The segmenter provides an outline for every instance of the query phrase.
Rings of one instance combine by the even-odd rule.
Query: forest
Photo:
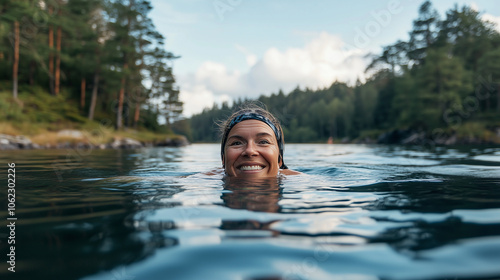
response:
[[[156,29],[148,14],[153,8],[148,0],[3,0],[0,5],[0,112],[0,122],[6,131],[27,133],[32,129],[56,130],[61,128],[90,129],[102,126],[118,131],[130,129],[140,129],[160,133],[168,133],[170,124],[181,115],[183,103],[179,101],[179,91],[172,71],[172,61],[180,57],[165,49],[165,38]],[[166,125],[160,125],[159,118],[166,120]]]
[[[327,142],[329,138],[337,142],[375,142],[389,132],[411,132],[420,141],[412,141],[417,144],[452,137],[473,143],[500,143],[500,35],[493,23],[482,20],[479,12],[467,6],[460,7],[456,6],[448,10],[442,20],[430,1],[426,1],[420,7],[407,41],[400,40],[391,45],[384,46],[381,53],[370,57],[371,62],[366,69],[367,79],[365,83],[358,82],[353,86],[337,81],[327,88],[315,90],[299,87],[288,93],[280,91],[269,96],[261,95],[256,101],[265,106],[280,119],[287,142]],[[218,140],[216,122],[223,119],[247,100],[237,100],[231,107],[226,103],[208,108],[186,121],[179,123],[177,130],[187,134],[192,141],[211,142]]]
[[[218,142],[217,124],[247,100],[237,100],[231,104],[214,105],[188,119],[182,117],[183,104],[179,99],[180,90],[173,75],[172,62],[181,57],[165,49],[165,37],[156,30],[148,14],[153,9],[149,0],[3,0],[0,7],[0,134],[27,134],[42,130],[53,131],[68,128],[87,130],[105,127],[109,136],[125,131],[146,131],[155,134],[183,134],[192,142]],[[443,17],[434,9],[430,1],[425,1],[420,7],[407,41],[401,40],[382,48],[381,53],[368,56],[370,63],[366,69],[366,81],[358,81],[353,85],[338,81],[323,89],[296,88],[290,92],[280,90],[269,95],[262,95],[256,100],[265,106],[280,119],[288,142],[302,142],[322,143],[332,139],[336,142],[375,142],[388,133],[405,131],[421,140],[445,137],[456,137],[479,143],[500,143],[500,34],[493,23],[482,20],[480,13],[468,6],[450,8]]]

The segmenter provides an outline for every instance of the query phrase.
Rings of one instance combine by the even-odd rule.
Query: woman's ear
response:
[[[279,169],[282,165],[282,159],[281,155],[279,155],[278,160],[278,167]]]

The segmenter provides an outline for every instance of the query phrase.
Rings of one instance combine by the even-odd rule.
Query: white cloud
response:
[[[484,21],[488,21],[494,23],[496,28],[495,28],[499,33],[500,31],[500,17],[497,17],[490,14],[485,14],[480,18]]]
[[[226,101],[230,103],[231,99],[230,96],[225,94],[216,96],[212,91],[207,89],[205,85],[200,84],[194,85],[184,84],[184,86],[180,93],[180,100],[184,102],[184,106],[183,115],[190,116],[200,112],[204,109],[211,106],[215,103],[219,104]]]
[[[291,90],[298,85],[311,88],[321,88],[330,86],[336,80],[353,83],[358,77],[363,79],[366,63],[363,57],[365,52],[358,50],[350,50],[346,49],[344,44],[339,37],[323,32],[303,48],[293,48],[282,52],[275,48],[271,48],[265,53],[263,57],[250,71],[248,75],[255,84],[255,88],[265,92],[276,91],[281,88],[286,92]]]
[[[470,4],[470,8],[475,11],[479,11],[479,7],[478,7],[477,3],[473,2]]]
[[[203,63],[194,74],[179,76],[179,84],[181,88],[181,100],[185,102],[185,115],[189,116],[194,113],[200,112],[203,108],[212,106],[214,102],[230,101],[239,97],[255,98],[262,94],[269,94],[282,89],[286,94],[298,85],[302,88],[307,87],[314,89],[328,87],[337,80],[353,84],[358,78],[364,82],[364,70],[368,62],[364,57],[367,52],[359,49],[347,49],[343,41],[337,36],[322,32],[302,48],[291,48],[283,51],[270,47],[258,61],[256,56],[241,46],[236,45],[237,49],[245,55],[249,66],[248,71],[244,73],[228,70],[225,65],[215,62],[208,61]]]
[[[500,31],[500,16],[496,16],[489,14],[484,14],[481,16],[481,20],[490,22],[494,24],[495,24],[495,28],[499,33]],[[470,4],[470,8],[475,11],[479,12],[480,11],[478,6],[477,3],[473,2]]]

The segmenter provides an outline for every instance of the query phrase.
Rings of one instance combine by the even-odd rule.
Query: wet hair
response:
[[[270,112],[254,103],[245,103],[227,119],[219,124],[221,140],[221,159],[224,160],[224,150],[228,135],[230,131],[236,124],[245,120],[250,120],[252,119],[261,121],[265,123],[273,130],[278,143],[279,151],[279,156],[278,160],[282,162],[280,169],[289,169],[284,163],[283,155],[284,151],[284,137],[282,129],[278,119],[273,116]]]

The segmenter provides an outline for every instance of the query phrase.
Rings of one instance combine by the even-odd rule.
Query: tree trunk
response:
[[[488,112],[490,109],[490,100],[489,91],[488,94],[488,98],[485,99],[485,104],[486,102],[485,108],[486,106],[485,111],[486,112]],[[488,88],[487,90],[489,90]]]
[[[54,56],[53,52],[54,46],[54,38],[53,29],[52,25],[49,25],[49,31],[48,29],[49,36],[48,40],[49,48],[49,85],[50,93],[55,96],[54,85]],[[51,16],[53,12],[52,11],[52,7],[49,7],[49,15]]]
[[[35,82],[34,81],[34,77],[36,66],[36,62],[32,60],[30,63],[29,79],[29,83],[32,87],[33,86]]]
[[[0,61],[4,60],[5,57],[3,51],[0,51]],[[1,16],[4,12],[5,8],[4,9],[5,5],[4,4],[4,7],[1,7],[0,10],[0,14]]]
[[[140,110],[141,102],[143,101],[141,89],[137,88],[135,92],[135,104],[134,123],[133,125],[135,130],[137,128],[140,115]],[[143,38],[143,34],[142,31],[139,37],[139,42],[140,56],[141,58],[140,63],[138,66],[139,69],[143,69],[144,65],[144,52],[143,48],[144,46],[143,42],[144,42]]]
[[[96,71],[94,75],[94,81],[92,93],[90,106],[89,110],[89,114],[88,116],[89,120],[93,120],[96,103],[97,99],[98,89],[99,77],[99,73]]]
[[[123,107],[125,91],[126,82],[126,78],[128,67],[128,58],[127,53],[128,52],[124,51],[123,60],[124,58],[123,71],[123,75],[121,81],[120,92],[119,90],[118,105],[117,116],[116,129],[120,131],[123,127]],[[126,35],[124,41],[124,47],[125,49],[128,44],[128,37],[130,32],[131,26],[131,19],[130,14],[127,18],[127,30]],[[135,2],[134,0],[130,0],[129,3],[129,9],[132,10],[133,5],[134,7]]]
[[[497,112],[500,112],[500,84],[498,84],[497,87]]]
[[[122,119],[123,111],[123,107],[125,91],[126,77],[125,79],[126,72],[128,68],[128,65],[125,61],[124,68],[124,72],[121,81],[121,85],[119,93],[118,102],[117,118],[117,122],[116,126],[118,130],[122,129],[123,125],[123,117]]]
[[[18,96],[18,77],[19,57],[19,43],[20,39],[19,22],[15,20],[14,25],[14,54],[13,75],[13,96],[16,100]]]
[[[134,129],[136,129],[137,128],[140,114],[140,103],[138,102],[136,102],[135,106],[134,123]]]
[[[125,91],[125,99],[123,99],[128,101],[126,104],[124,101],[124,127],[131,127],[131,123],[132,119],[130,117],[131,108],[130,107],[130,90],[126,90],[128,91]],[[129,89],[132,88],[131,81],[133,79],[129,79],[127,84],[126,87],[127,88]]]
[[[60,91],[60,58],[61,46],[61,42],[62,30],[60,26],[59,26],[57,30],[57,37],[56,48],[57,52],[56,56],[55,79],[55,89],[54,91],[55,95],[58,95]]]
[[[85,107],[85,102],[86,80],[83,76],[81,79],[81,94],[80,105],[82,109]]]

